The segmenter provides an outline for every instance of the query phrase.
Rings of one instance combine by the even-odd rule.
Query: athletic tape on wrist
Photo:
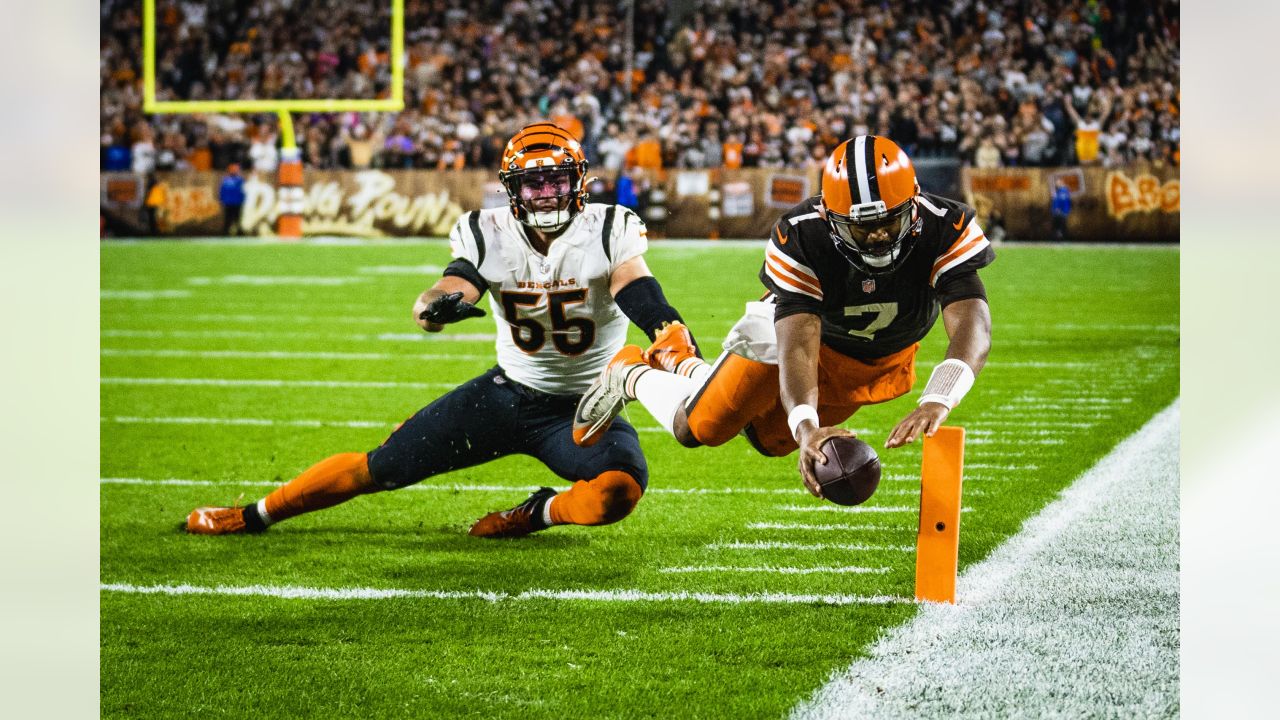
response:
[[[797,433],[798,427],[800,423],[806,420],[811,420],[815,425],[819,424],[818,414],[816,409],[812,405],[802,404],[794,407],[788,416],[787,421],[793,438],[798,440]]]
[[[975,375],[971,367],[962,360],[952,358],[945,360],[935,367],[918,403],[935,402],[942,404],[952,410],[975,384]]]

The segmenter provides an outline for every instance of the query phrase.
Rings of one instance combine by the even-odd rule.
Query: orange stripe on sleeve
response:
[[[766,258],[774,260],[776,264],[789,271],[800,279],[817,287],[820,287],[820,282],[813,273],[788,257],[783,253],[771,247],[767,247]]]
[[[767,257],[766,264],[770,271],[770,275],[777,283],[785,288],[794,289],[801,292],[819,295],[823,294],[820,287],[815,284],[811,284],[799,278],[790,277],[790,273]]]

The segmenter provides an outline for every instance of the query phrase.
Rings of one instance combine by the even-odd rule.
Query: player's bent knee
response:
[[[643,491],[638,481],[626,472],[612,471],[602,474],[590,483],[599,491],[600,505],[599,524],[610,524],[621,520],[630,514],[639,502]]]
[[[389,453],[379,453],[380,448],[368,453],[368,467],[370,478],[374,486],[381,490],[394,490],[403,488],[423,480],[418,470],[408,463],[396,462],[395,457],[389,457]]]
[[[698,444],[716,447],[726,443],[737,435],[740,429],[722,421],[716,421],[695,417],[688,418],[688,427],[691,438]],[[685,445],[689,447],[696,447],[696,445]]]

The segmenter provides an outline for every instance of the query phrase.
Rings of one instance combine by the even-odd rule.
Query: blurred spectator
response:
[[[536,118],[549,118],[575,132],[595,167],[752,167],[802,164],[855,133],[889,134],[920,157],[956,157],[976,164],[985,137],[993,139],[1001,164],[1177,162],[1179,154],[1179,4],[1173,0],[1149,4],[1096,0],[921,3],[914,0],[748,2],[637,0],[635,10],[635,71],[625,77],[622,5],[555,0],[468,4],[457,0],[412,0],[405,8],[405,111],[400,113],[313,113],[294,118],[306,164],[313,167],[490,167],[513,129]],[[389,4],[372,0],[162,2],[155,43],[159,99],[386,97],[390,90]],[[141,16],[135,0],[101,0],[100,84],[103,170],[120,167],[122,153],[141,142],[141,157],[129,156],[129,167],[178,166],[225,168],[230,162],[259,162],[255,125],[273,126],[274,116],[207,115],[146,117],[141,111]],[[1126,141],[1108,147],[1102,139],[1115,136],[1120,126]],[[139,125],[154,133],[142,140]]]
[[[274,176],[279,163],[279,153],[276,143],[277,139],[272,130],[264,126],[256,134],[249,148],[248,154],[252,165],[252,169],[261,176],[269,178]]]
[[[1067,239],[1067,220],[1072,208],[1072,201],[1071,192],[1062,178],[1057,178],[1053,189],[1051,203],[1052,228],[1053,240],[1058,241],[1063,241]]]
[[[244,180],[240,173],[240,168],[238,164],[232,163],[228,168],[219,188],[219,200],[223,208],[224,221],[223,234],[227,236],[243,234],[240,225],[241,212],[245,201]]]
[[[147,173],[144,207],[146,217],[147,233],[154,236],[159,234],[167,201],[168,186],[166,182],[158,179],[155,172]]]

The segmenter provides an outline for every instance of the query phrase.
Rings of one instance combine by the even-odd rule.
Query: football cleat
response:
[[[689,359],[697,359],[696,349],[691,334],[686,326],[679,322],[670,322],[662,327],[657,333],[653,344],[643,352],[643,358],[650,367],[678,374],[680,364]]]
[[[247,528],[243,518],[243,507],[202,507],[194,510],[188,515],[185,528],[187,532],[193,534],[218,535],[244,533],[252,532]]]
[[[521,537],[546,528],[542,515],[546,503],[558,493],[547,487],[541,487],[530,495],[524,502],[508,510],[492,512],[481,518],[470,527],[469,534],[474,537],[495,538],[508,538]]]
[[[592,446],[604,436],[614,419],[622,410],[627,402],[635,399],[634,384],[639,375],[638,369],[649,370],[644,358],[644,351],[636,345],[624,345],[609,362],[601,374],[586,391],[578,403],[573,422],[573,442],[582,447]]]

